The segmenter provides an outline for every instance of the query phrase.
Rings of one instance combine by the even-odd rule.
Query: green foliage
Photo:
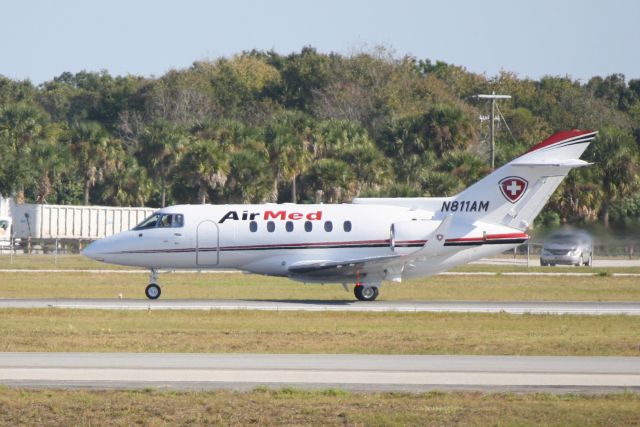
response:
[[[46,118],[37,107],[24,102],[18,102],[0,110],[0,157],[2,161],[0,168],[0,192],[7,194],[16,193],[18,200],[23,199],[26,190],[30,187],[37,186],[39,172],[31,162],[37,154],[42,154],[46,150],[44,146],[49,144],[45,141],[47,137],[46,130]]]
[[[258,140],[244,142],[239,149],[231,154],[230,163],[230,170],[225,191],[227,202],[232,203],[263,203],[269,200],[272,194],[273,186],[273,178],[270,172],[269,165],[269,157],[266,148],[262,142]]]
[[[640,184],[639,178],[640,164],[640,158],[637,146],[631,134],[618,128],[604,127],[601,131],[597,143],[590,146],[587,156],[597,162],[594,166],[595,177],[599,179],[603,193],[602,198],[602,206],[600,214],[604,226],[609,227],[610,206],[618,200],[622,201],[636,194]]]
[[[353,171],[349,164],[341,160],[330,158],[323,158],[314,163],[311,168],[307,177],[308,184],[305,186],[307,189],[306,200],[313,200],[320,191],[321,196],[320,200],[325,200],[329,203],[339,203],[348,200],[353,196],[355,183],[355,176]]]
[[[640,226],[640,195],[636,195],[619,201],[615,203],[611,206],[611,217],[612,221],[617,223],[635,227]]]
[[[479,93],[508,93],[513,99],[498,104],[509,128],[500,122],[496,128],[496,164],[504,164],[557,130],[571,128],[600,129],[600,135],[586,155],[596,166],[575,171],[564,181],[536,223],[548,225],[568,222],[630,224],[640,223],[638,196],[640,165],[640,80],[626,80],[624,75],[595,76],[585,84],[567,77],[546,76],[536,82],[505,71],[494,77],[471,73],[461,66],[408,57],[398,58],[384,46],[350,55],[324,54],[309,46],[286,56],[274,52],[252,51],[210,61],[198,61],[187,69],[169,71],[160,77],[112,76],[107,71],[64,73],[36,87],[28,81],[17,81],[0,76],[0,193],[35,202],[134,205],[164,205],[183,202],[259,203],[267,201],[342,202],[358,196],[381,197],[450,196],[487,174],[489,125],[478,117],[489,113],[487,101],[473,97]]]
[[[160,206],[164,207],[166,204],[166,194],[169,183],[187,143],[188,135],[172,123],[163,121],[157,121],[151,123],[141,134],[138,155],[140,162],[146,169],[150,178],[159,183],[160,189]]]
[[[289,55],[286,59],[278,58],[273,65],[280,71],[282,78],[282,85],[281,89],[282,101],[286,108],[309,111],[313,97],[313,92],[323,88],[327,83],[329,79],[329,67],[330,57],[318,53],[313,47],[304,47],[299,54],[295,53]]]
[[[179,202],[186,202],[195,201],[199,203],[205,203],[213,198],[214,191],[225,185],[229,168],[228,156],[217,142],[212,140],[193,138],[188,143],[176,169],[176,177],[174,190]],[[193,200],[193,194],[197,194],[197,199]]]

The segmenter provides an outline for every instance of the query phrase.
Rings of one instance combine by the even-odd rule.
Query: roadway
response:
[[[640,357],[548,357],[526,356],[428,356],[406,355],[334,355],[302,354],[168,354],[146,353],[0,353],[0,384],[19,387],[147,388],[208,390],[221,388],[245,390],[261,385],[276,387],[324,388],[337,387],[353,390],[380,391],[387,390],[410,391],[445,390],[495,390],[597,393],[627,390],[640,391]]]
[[[517,301],[385,301],[363,302],[352,300],[198,300],[183,299],[171,300],[160,299],[155,301],[140,299],[0,299],[0,308],[49,308],[72,309],[127,310],[250,310],[273,311],[337,311],[360,312],[448,312],[481,313],[538,314],[571,315],[640,315],[640,302],[579,302],[533,301],[529,302]]]
[[[597,257],[593,259],[593,268],[623,268],[640,267],[640,258],[631,259],[611,258],[599,258]],[[501,257],[485,258],[471,263],[471,264],[494,265],[519,266],[527,266],[527,261],[526,256],[519,255],[515,258],[511,257]],[[533,267],[540,266],[540,261],[538,256],[532,256],[529,260],[529,265]],[[573,266],[557,266],[560,267],[573,268]],[[550,267],[549,270],[552,271],[558,267]]]

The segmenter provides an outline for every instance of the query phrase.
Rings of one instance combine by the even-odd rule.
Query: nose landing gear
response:
[[[157,278],[158,274],[155,269],[151,269],[149,279],[150,283],[145,289],[145,294],[149,299],[154,300],[160,297],[161,293],[161,289],[157,282]]]
[[[148,298],[154,300],[158,298],[161,294],[161,290],[160,286],[154,283],[150,283],[145,289],[145,293]]]

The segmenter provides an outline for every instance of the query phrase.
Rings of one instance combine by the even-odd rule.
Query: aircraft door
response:
[[[214,222],[210,220],[204,220],[197,226],[196,239],[196,264],[203,266],[214,266],[219,264],[219,234],[218,225]]]

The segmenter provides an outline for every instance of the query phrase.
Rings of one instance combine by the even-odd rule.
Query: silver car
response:
[[[587,233],[581,232],[570,232],[565,231],[552,234],[544,243],[540,257],[540,265],[545,266],[559,264],[581,266],[579,265],[592,266],[593,258],[592,239]]]

